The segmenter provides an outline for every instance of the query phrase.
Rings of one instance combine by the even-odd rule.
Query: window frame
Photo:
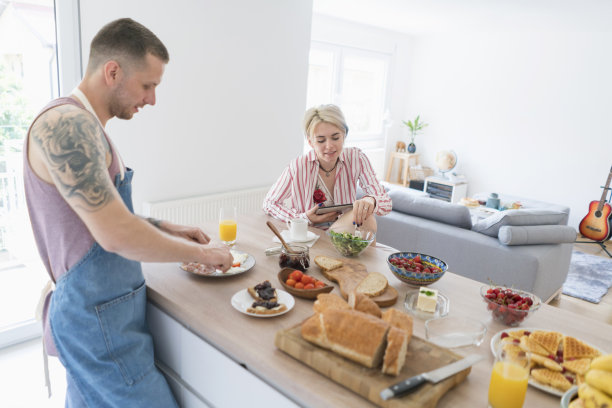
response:
[[[360,134],[356,137],[348,137],[346,143],[349,146],[356,146],[364,150],[377,149],[384,148],[386,144],[386,132],[384,120],[385,114],[389,109],[391,102],[392,74],[392,68],[394,61],[394,53],[373,50],[352,46],[317,40],[312,40],[310,50],[332,51],[333,55],[332,80],[331,101],[328,102],[342,107],[342,90],[343,82],[344,60],[347,56],[364,57],[374,58],[380,60],[385,64],[383,105],[381,109],[381,118],[380,131],[377,133],[365,133]],[[354,136],[350,129],[352,124],[348,123],[349,127],[349,135]],[[304,151],[308,149],[307,143]]]

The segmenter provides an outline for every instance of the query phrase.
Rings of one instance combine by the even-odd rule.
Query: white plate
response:
[[[282,229],[281,234],[284,240],[289,243],[290,242],[302,243],[309,242],[315,239],[318,235],[313,232],[309,231],[307,231],[307,235],[305,239],[300,240],[291,238],[290,233],[288,230],[283,230]]]
[[[286,304],[286,310],[280,313],[268,315],[264,314],[249,313],[247,310],[253,303],[255,301],[251,295],[249,294],[247,289],[243,289],[232,296],[231,303],[234,308],[239,311],[250,316],[265,318],[279,316],[288,312],[294,307],[295,301],[292,295],[280,289],[276,289],[279,304]]]
[[[252,269],[255,264],[255,258],[251,255],[239,250],[233,249],[231,250],[238,253],[247,255],[247,259],[241,265],[241,269],[234,271],[231,269],[224,273],[219,270],[209,274],[198,273],[187,270],[183,264],[179,264],[180,268],[186,271],[194,274],[198,276],[217,278],[220,277],[226,277],[238,275],[247,272]]]
[[[549,329],[526,327],[521,327],[516,327],[505,329],[500,331],[493,336],[491,340],[490,346],[493,356],[495,356],[495,350],[498,344],[501,339],[501,334],[504,332],[509,332],[519,330],[523,330],[532,332],[539,330],[548,331],[552,331]],[[564,392],[556,389],[547,385],[542,384],[534,380],[530,377],[528,381],[529,385],[556,396],[562,397],[564,394]],[[598,350],[604,354],[602,350],[596,347],[585,342],[585,343],[594,348]]]

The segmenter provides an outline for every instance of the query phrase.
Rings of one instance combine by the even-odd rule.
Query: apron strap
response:
[[[47,296],[53,292],[55,286],[53,282],[49,280],[41,291],[41,292],[36,308],[35,313],[35,317],[37,321],[43,321],[43,311],[45,303]],[[48,390],[48,398],[51,398],[52,394],[50,378],[48,363],[48,356],[46,348],[43,334],[42,344],[45,385]]]

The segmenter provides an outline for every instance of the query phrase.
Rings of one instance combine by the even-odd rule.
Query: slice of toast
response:
[[[572,337],[568,336],[563,336],[563,348],[564,360],[567,360],[581,358],[593,358],[599,356],[600,352],[582,341]]]
[[[554,371],[544,368],[531,370],[531,376],[537,381],[543,384],[552,386],[552,387],[564,392],[571,388],[573,384],[560,372]]]
[[[252,287],[247,288],[249,294],[257,301],[269,301],[274,302],[278,301],[276,289],[272,287],[271,283],[267,280],[263,282],[256,285]]]
[[[383,294],[389,284],[386,277],[380,273],[376,272],[371,272],[359,283],[355,289],[355,292],[364,294],[371,297],[375,297]]]
[[[529,336],[529,338],[537,343],[541,346],[548,351],[548,353],[554,356],[557,354],[558,347],[562,340],[563,336],[561,333],[550,331],[546,331],[538,330],[533,332]]]
[[[252,304],[252,306],[246,309],[248,313],[267,315],[277,314],[287,310],[286,305],[281,303],[261,301],[257,301]]]
[[[329,272],[330,271],[341,267],[344,265],[343,262],[337,259],[325,256],[319,255],[314,258],[314,262],[325,272]]]

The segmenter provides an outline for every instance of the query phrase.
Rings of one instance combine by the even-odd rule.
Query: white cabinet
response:
[[[444,178],[432,176],[426,178],[424,190],[430,197],[446,201],[452,203],[458,203],[461,199],[466,197],[467,193],[467,181],[454,181]]]
[[[270,408],[274,406],[285,407],[297,407],[297,405],[219,350],[187,329],[174,319],[157,307],[149,303],[147,310],[147,320],[154,340],[156,357],[160,369],[166,376],[181,407],[198,408],[211,406],[228,407]]]

